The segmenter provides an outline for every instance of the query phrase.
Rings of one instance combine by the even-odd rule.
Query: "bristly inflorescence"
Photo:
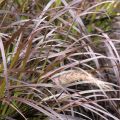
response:
[[[89,81],[87,82],[95,85],[99,87],[99,88],[106,89],[111,89],[113,88],[109,85],[107,85],[107,82],[105,82],[101,80],[100,80],[97,78],[96,78],[91,74],[90,73],[79,70],[67,70],[69,71],[65,71],[57,74],[51,77],[53,78],[50,79],[54,80],[52,81],[58,85],[64,85],[79,81]]]

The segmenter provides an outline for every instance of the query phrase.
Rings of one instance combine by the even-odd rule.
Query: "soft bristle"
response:
[[[106,82],[100,80],[96,78],[92,75],[89,73],[78,70],[69,70],[65,72],[62,72],[52,77],[52,80],[58,85],[64,85],[72,83],[78,81],[88,81],[88,82],[97,86],[103,89],[111,89],[111,86],[107,85]]]

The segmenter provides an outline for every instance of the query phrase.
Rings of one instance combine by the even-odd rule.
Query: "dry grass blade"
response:
[[[62,115],[61,113],[60,117],[61,116],[63,120],[86,120],[78,117],[74,117],[69,115]],[[48,120],[52,120],[54,119],[48,118]]]
[[[4,84],[4,81],[6,85],[5,88],[3,88],[3,90],[1,89],[1,91],[3,91],[4,94],[4,89],[5,89],[6,92],[6,96],[8,98],[8,101],[10,98],[9,98],[10,97],[9,88],[10,87],[10,83],[8,79],[8,73],[7,73],[7,62],[6,62],[5,51],[4,51],[4,47],[1,36],[0,36],[0,50],[1,50],[2,60],[3,60],[3,65],[4,65],[4,75],[5,75],[5,81],[4,80],[2,84]],[[2,85],[1,86],[2,86]],[[2,88],[2,87],[1,87]],[[1,97],[1,96],[0,97]]]
[[[36,104],[29,101],[25,99],[21,98],[19,98],[13,97],[11,98],[15,100],[23,103],[30,106],[39,111],[50,117],[54,119],[57,119],[56,116],[49,112],[44,109]],[[62,120],[61,118],[60,120]]]
[[[97,111],[106,115],[107,115],[115,120],[120,120],[118,118],[107,112],[100,109],[96,107],[94,107],[91,105],[87,105],[89,104],[85,105],[86,107],[91,109],[95,111]],[[100,116],[102,117],[107,120],[109,119],[104,118],[106,117]]]
[[[28,119],[22,114],[24,113],[20,113],[22,112],[12,104],[7,103],[10,105],[8,106],[10,106],[14,109],[26,120]]]

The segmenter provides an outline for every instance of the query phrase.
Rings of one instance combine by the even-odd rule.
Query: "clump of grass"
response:
[[[114,0],[108,1],[99,0],[91,1],[79,0],[75,1],[71,0],[70,1],[64,0],[53,0],[41,2],[41,0],[22,0],[8,1],[2,0],[0,3],[1,9],[1,14],[0,27],[1,31],[0,36],[0,46],[1,54],[0,75],[1,79],[0,84],[0,115],[1,119],[14,119],[18,120],[21,119],[30,120],[43,119],[56,120],[79,119],[98,120],[103,119],[107,120],[111,119],[118,120],[120,119],[119,106],[119,66],[120,59],[119,52],[119,40],[111,39],[107,31],[112,28],[107,27],[109,23],[101,23],[101,20],[111,20],[118,14],[113,12],[113,11],[117,9],[119,2]]]

